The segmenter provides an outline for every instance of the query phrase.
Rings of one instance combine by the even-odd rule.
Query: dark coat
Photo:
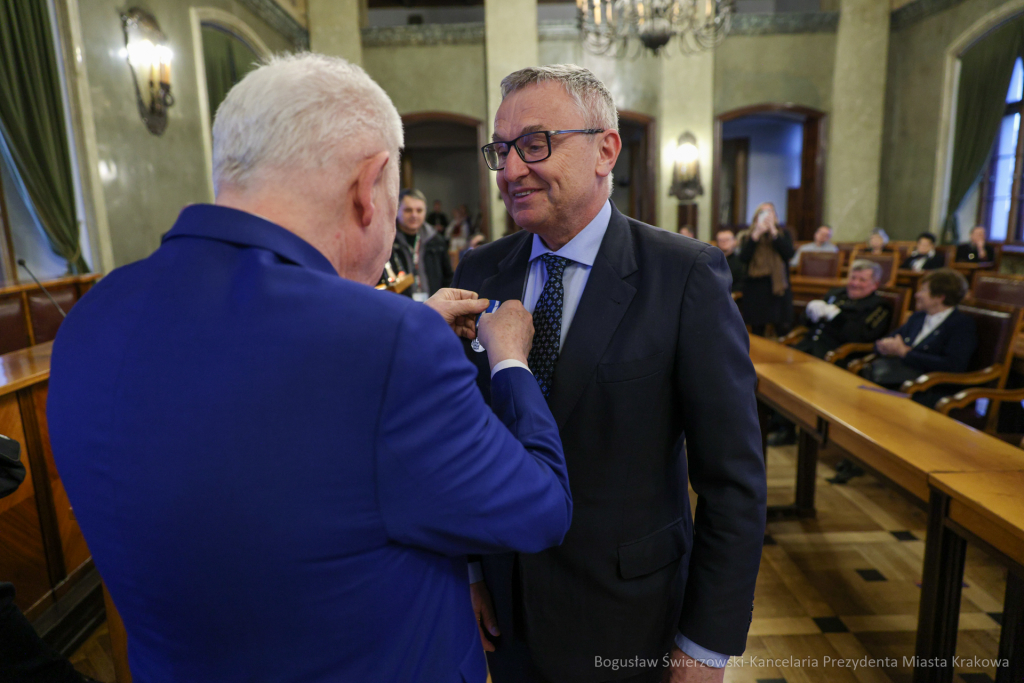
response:
[[[418,246],[427,281],[420,290],[431,296],[442,288],[450,286],[453,274],[447,242],[443,236],[425,223],[419,232],[420,236]],[[392,250],[391,264],[396,273],[400,271],[416,275],[413,252],[403,236],[399,234],[400,229],[396,228],[395,240]],[[404,292],[409,297],[416,291],[416,287],[411,287]]]
[[[791,324],[793,303],[792,291],[788,284],[788,264],[795,252],[790,236],[786,230],[780,228],[778,236],[772,243],[786,265],[785,274],[787,281],[787,289],[782,296],[773,295],[771,276],[755,277],[746,276],[743,281],[742,290],[743,295],[739,302],[745,324],[753,326],[757,326],[770,323],[785,328]],[[744,236],[739,249],[739,259],[748,269],[758,243]]]
[[[731,291],[736,292],[741,291],[746,274],[746,264],[740,259],[738,251],[733,250],[733,253],[727,256],[726,260],[732,275],[732,284]]]
[[[986,256],[983,261],[979,256],[978,249],[974,243],[968,243],[959,245],[956,252],[956,262],[962,262],[975,263],[984,262],[986,263],[994,261],[994,246],[986,242],[985,247]]]
[[[937,251],[925,261],[922,270],[932,270],[944,267],[946,266],[946,257],[944,252]],[[912,263],[920,256],[916,252],[913,252],[901,263],[900,268],[905,269],[912,269]]]
[[[934,330],[919,344],[910,350],[902,360],[903,364],[922,373],[927,372],[964,372],[968,370],[970,361],[977,345],[976,325],[973,318],[955,309],[940,326]],[[925,311],[917,311],[892,336],[901,336],[907,345],[912,345],[924,325],[926,315]]]
[[[890,328],[891,311],[889,306],[876,292],[859,300],[850,299],[845,287],[830,290],[823,298],[825,302],[839,306],[841,312],[830,321],[824,319],[814,323],[805,318],[805,323],[809,329],[808,333],[795,347],[801,350],[822,359],[827,353],[847,343],[869,343],[881,338]]]
[[[644,673],[594,667],[595,656],[615,658],[661,658],[670,648],[677,630],[711,651],[735,655],[744,651],[765,525],[766,481],[754,395],[755,377],[748,353],[748,337],[729,292],[729,272],[722,252],[708,245],[628,219],[615,209],[557,362],[549,401],[565,450],[574,500],[573,523],[561,546],[531,555],[483,557],[483,572],[493,596],[502,634],[497,653],[488,658],[496,681],[508,680],[508,656],[527,641],[531,658],[547,680],[588,683]],[[466,253],[452,285],[501,301],[522,298],[533,236],[525,230]],[[487,354],[473,352],[465,342],[466,353],[479,367],[478,382],[484,396],[490,395]],[[695,517],[691,518],[687,489],[687,476],[700,497]]]

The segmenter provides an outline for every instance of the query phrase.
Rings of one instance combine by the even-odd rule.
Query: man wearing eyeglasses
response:
[[[730,273],[723,254],[714,247],[628,219],[611,204],[612,170],[621,148],[616,109],[608,89],[590,72],[573,64],[524,69],[505,77],[492,142],[482,149],[507,208],[523,231],[467,253],[452,284],[498,300],[520,299],[533,315],[536,333],[528,362],[559,425],[575,499],[573,523],[562,545],[536,554],[486,556],[470,565],[473,598],[494,681],[722,681],[728,657],[744,651],[765,525],[766,484],[746,331],[729,293]],[[466,344],[467,355],[479,366],[478,386],[489,396],[489,372],[484,355]],[[695,517],[691,517],[687,479],[699,495]]]

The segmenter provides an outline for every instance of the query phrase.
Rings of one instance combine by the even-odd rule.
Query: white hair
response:
[[[866,259],[856,259],[850,266],[850,273],[857,271],[870,270],[872,273],[873,278],[876,283],[881,283],[883,276],[883,270],[881,265],[874,261]]]
[[[527,86],[547,81],[556,81],[562,84],[583,116],[587,127],[609,130],[618,130],[618,116],[613,97],[605,84],[588,69],[572,64],[560,64],[546,66],[525,68],[508,75],[501,82],[502,99]]]
[[[359,67],[340,58],[310,53],[272,57],[232,88],[218,109],[213,127],[213,178],[216,193],[224,184],[242,188],[268,171],[315,171],[333,163],[359,160],[379,151],[395,153],[394,174],[398,172],[397,153],[404,146],[401,117],[384,90]]]

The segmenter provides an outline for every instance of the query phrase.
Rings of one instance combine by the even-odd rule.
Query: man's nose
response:
[[[516,150],[512,149],[506,157],[506,163],[503,171],[506,182],[509,182],[523,178],[529,173],[528,165],[524,162]]]

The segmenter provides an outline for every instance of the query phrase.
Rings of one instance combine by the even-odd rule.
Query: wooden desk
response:
[[[759,363],[801,363],[816,359],[812,356],[774,341],[758,336],[750,335],[750,358],[755,365]]]
[[[51,342],[0,355],[0,432],[22,443],[22,460],[26,466],[26,479],[16,492],[0,501],[0,579],[15,584],[16,604],[34,624],[46,641],[64,654],[74,649],[104,617],[100,579],[72,511],[54,463],[47,430],[46,409]]]
[[[938,473],[930,476],[929,514],[915,655],[921,660],[951,660],[955,653],[967,541],[976,543],[1009,566],[998,658],[1008,663],[997,668],[996,683],[1018,683],[1024,680],[1024,471],[1006,472]],[[914,683],[945,683],[952,680],[952,668],[918,667],[915,671]]]

